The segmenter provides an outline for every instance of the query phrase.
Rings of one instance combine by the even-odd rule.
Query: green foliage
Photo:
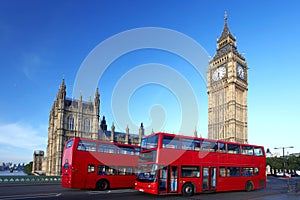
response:
[[[291,171],[292,170],[296,170],[300,168],[300,157],[292,156],[288,156],[283,158],[282,157],[278,158],[276,157],[268,158],[266,159],[267,165],[269,165],[271,168],[272,169],[276,171],[283,170],[283,169]]]
[[[31,161],[30,163],[26,164],[24,168],[24,172],[29,175],[32,175],[32,170],[33,162]]]

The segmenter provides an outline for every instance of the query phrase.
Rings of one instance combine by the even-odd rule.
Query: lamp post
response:
[[[295,148],[293,146],[290,146],[286,147],[276,147],[273,149],[282,149],[283,151],[283,176],[285,176],[285,160],[284,155],[285,151],[284,150],[288,148]]]

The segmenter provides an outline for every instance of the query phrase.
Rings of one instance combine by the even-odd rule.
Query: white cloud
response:
[[[28,150],[32,150],[38,149],[45,150],[47,141],[47,137],[46,137],[42,134],[48,131],[46,127],[38,128],[34,128],[31,126],[26,124],[20,123],[12,123],[10,124],[0,124],[0,144],[4,145],[7,147],[12,147],[20,149]]]
[[[19,163],[24,163],[26,164],[33,160],[33,151],[31,150],[27,150],[16,148],[6,147],[2,147],[0,150],[0,162],[5,162],[3,163],[11,162],[16,164]]]

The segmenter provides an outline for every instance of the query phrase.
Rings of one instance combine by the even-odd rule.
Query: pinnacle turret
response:
[[[64,81],[64,77],[62,80],[62,84],[61,82],[59,90],[57,97],[59,99],[65,99],[66,95],[66,86]]]

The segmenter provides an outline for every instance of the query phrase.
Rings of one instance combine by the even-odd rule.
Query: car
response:
[[[293,171],[290,173],[292,177],[296,177],[300,175],[296,172],[294,171]]]
[[[292,175],[286,172],[285,173],[282,171],[278,172],[274,175],[280,177],[285,177],[283,176],[288,177]]]

